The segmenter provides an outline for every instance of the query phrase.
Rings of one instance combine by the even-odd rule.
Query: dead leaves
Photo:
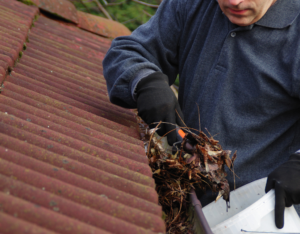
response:
[[[229,185],[226,179],[225,165],[232,170],[234,162],[236,158],[236,151],[230,159],[230,150],[223,150],[218,141],[213,139],[213,137],[207,137],[205,133],[201,131],[198,135],[191,132],[185,136],[178,151],[174,154],[168,154],[161,146],[158,139],[153,136],[152,131],[146,130],[143,135],[149,140],[148,145],[148,154],[149,164],[152,170],[156,185],[156,189],[159,195],[159,202],[162,207],[165,214],[165,220],[167,228],[167,233],[178,234],[187,233],[193,233],[191,223],[188,222],[189,193],[191,188],[205,191],[209,189],[218,194],[217,199],[222,197],[229,202]]]

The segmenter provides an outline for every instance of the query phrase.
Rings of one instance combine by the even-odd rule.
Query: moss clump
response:
[[[33,1],[29,0],[17,0],[27,5],[32,5],[37,6]]]

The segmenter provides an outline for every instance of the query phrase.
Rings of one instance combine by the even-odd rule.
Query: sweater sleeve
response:
[[[132,96],[135,80],[141,72],[143,70],[161,71],[169,77],[169,83],[171,84],[175,81],[178,71],[178,48],[185,16],[185,0],[163,0],[155,15],[145,24],[139,27],[129,36],[119,37],[113,40],[112,44],[103,61],[104,76],[106,80],[110,101],[117,105],[128,108],[136,108],[136,103]]]

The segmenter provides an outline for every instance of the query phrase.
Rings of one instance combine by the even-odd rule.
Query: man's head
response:
[[[252,24],[256,22],[264,16],[264,15],[270,7],[274,4],[276,0],[218,0],[221,9],[224,13],[229,19],[232,23],[241,26],[247,26]]]

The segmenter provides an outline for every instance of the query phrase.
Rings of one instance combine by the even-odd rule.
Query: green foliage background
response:
[[[119,22],[124,25],[132,31],[140,25],[148,21],[152,15],[154,15],[157,9],[134,2],[130,0],[75,0],[71,0],[78,10],[106,18],[106,16],[102,13],[97,4],[96,1],[99,1],[102,5],[107,11],[114,20]],[[149,4],[158,5],[160,4],[161,0],[141,0],[144,2]],[[118,4],[116,5],[109,5],[111,4]],[[106,4],[107,1],[107,6]]]
[[[106,18],[106,16],[102,13],[97,4],[96,1],[99,1],[101,4],[114,20],[119,22],[124,25],[132,31],[142,24],[146,23],[150,18],[156,12],[157,8],[154,8],[147,6],[142,5],[131,0],[130,0],[71,0],[78,10],[99,16]],[[143,2],[154,5],[159,5],[162,0],[142,0]],[[179,77],[177,77],[174,84],[179,87]],[[109,6],[109,4],[119,4],[117,5],[113,5]],[[108,3],[106,6],[106,1]]]

